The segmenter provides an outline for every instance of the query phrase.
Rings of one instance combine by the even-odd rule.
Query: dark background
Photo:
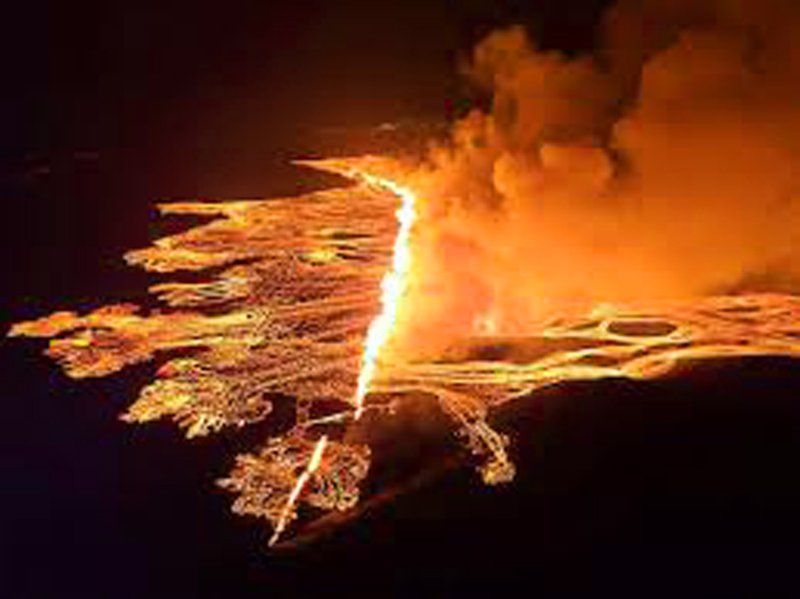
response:
[[[115,419],[148,378],[150,366],[133,368],[108,380],[71,382],[39,354],[41,343],[3,341],[0,398],[0,595],[7,597],[359,596],[488,592],[544,596],[603,591],[641,596],[795,595],[800,513],[796,474],[800,456],[800,369],[795,362],[775,359],[713,363],[652,383],[610,382],[566,385],[501,409],[495,424],[512,435],[519,476],[512,486],[486,489],[467,467],[454,467],[297,550],[265,553],[267,529],[228,513],[229,498],[212,484],[228,471],[242,441],[231,435],[187,443],[169,423],[132,428]],[[424,2],[151,3],[122,1],[9,3],[3,9],[0,168],[3,325],[63,309],[89,309],[111,300],[141,299],[150,277],[124,266],[120,255],[179,225],[155,220],[152,205],[160,197],[262,197],[320,185],[323,181],[285,163],[340,142],[343,153],[366,145],[364,131],[383,122],[440,123],[455,118],[474,97],[458,80],[456,63],[482,35],[499,25],[523,21],[544,45],[573,51],[590,46],[602,1],[428,1]],[[451,444],[431,409],[429,424],[401,432],[405,454],[432,456]]]

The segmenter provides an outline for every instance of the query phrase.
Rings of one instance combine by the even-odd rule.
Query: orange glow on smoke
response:
[[[381,282],[381,312],[371,323],[367,333],[361,367],[359,374],[355,399],[355,419],[359,419],[363,411],[364,401],[375,373],[380,351],[389,339],[397,318],[399,303],[408,285],[408,276],[412,261],[410,242],[411,231],[417,215],[415,210],[416,196],[412,190],[388,179],[363,173],[363,178],[369,183],[389,190],[401,199],[401,204],[396,213],[399,224],[397,235],[394,243],[391,269],[385,274]]]

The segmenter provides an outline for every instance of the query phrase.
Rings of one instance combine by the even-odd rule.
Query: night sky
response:
[[[161,3],[117,1],[90,3],[29,2],[14,8],[4,20],[3,48],[7,66],[2,122],[6,140],[18,145],[127,147],[141,145],[262,145],[296,125],[360,125],[401,118],[443,118],[446,102],[463,93],[455,65],[482,36],[498,26],[525,22],[543,46],[574,49],[590,46],[602,1],[489,2],[482,0],[416,2],[320,1],[301,2]]]
[[[72,382],[40,354],[40,344],[16,341],[1,343],[0,432],[0,597],[167,597],[448,595],[480,591],[539,596],[608,592],[645,596],[796,595],[795,561],[800,545],[800,487],[795,480],[800,454],[800,367],[789,359],[717,362],[652,383],[609,382],[562,386],[499,411],[496,423],[516,439],[519,479],[510,487],[488,490],[468,467],[454,467],[297,552],[265,553],[266,528],[228,513],[229,497],[212,486],[249,439],[229,435],[187,443],[173,425],[126,426],[116,418],[153,370],[144,365],[103,381]],[[458,78],[457,63],[484,34],[500,25],[523,22],[543,46],[575,51],[590,47],[603,2],[586,0],[374,2],[112,2],[27,2],[5,7],[2,20],[3,92],[0,96],[0,188],[6,211],[2,221],[3,325],[60,309],[85,309],[112,300],[141,300],[150,277],[125,267],[120,255],[177,225],[155,222],[152,204],[163,197],[265,197],[316,183],[284,161],[310,149],[309,131],[351,130],[404,120],[440,123],[453,118],[475,97]],[[414,433],[419,456],[448,446],[447,432],[435,423]]]

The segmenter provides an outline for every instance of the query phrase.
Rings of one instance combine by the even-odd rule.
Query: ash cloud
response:
[[[457,335],[481,327],[514,334],[552,313],[602,302],[642,301],[733,292],[754,281],[793,286],[800,274],[800,45],[800,6],[793,0],[746,0],[690,1],[661,0],[648,2],[620,1],[604,17],[598,49],[592,55],[573,57],[539,49],[520,26],[494,32],[479,44],[466,71],[474,83],[492,92],[491,112],[474,111],[455,126],[448,146],[434,148],[413,181],[423,201],[415,248],[421,265],[413,282],[414,325]]]

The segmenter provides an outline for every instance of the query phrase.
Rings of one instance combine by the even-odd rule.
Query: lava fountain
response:
[[[410,240],[412,229],[416,215],[415,210],[416,197],[413,191],[388,179],[365,175],[366,181],[389,190],[401,199],[401,205],[396,214],[399,224],[399,228],[393,247],[391,270],[387,272],[381,282],[381,302],[382,310],[368,328],[362,364],[358,379],[355,398],[356,409],[354,418],[359,419],[363,411],[364,402],[374,375],[380,351],[389,338],[395,323],[399,304],[407,285],[407,279],[412,260]]]

